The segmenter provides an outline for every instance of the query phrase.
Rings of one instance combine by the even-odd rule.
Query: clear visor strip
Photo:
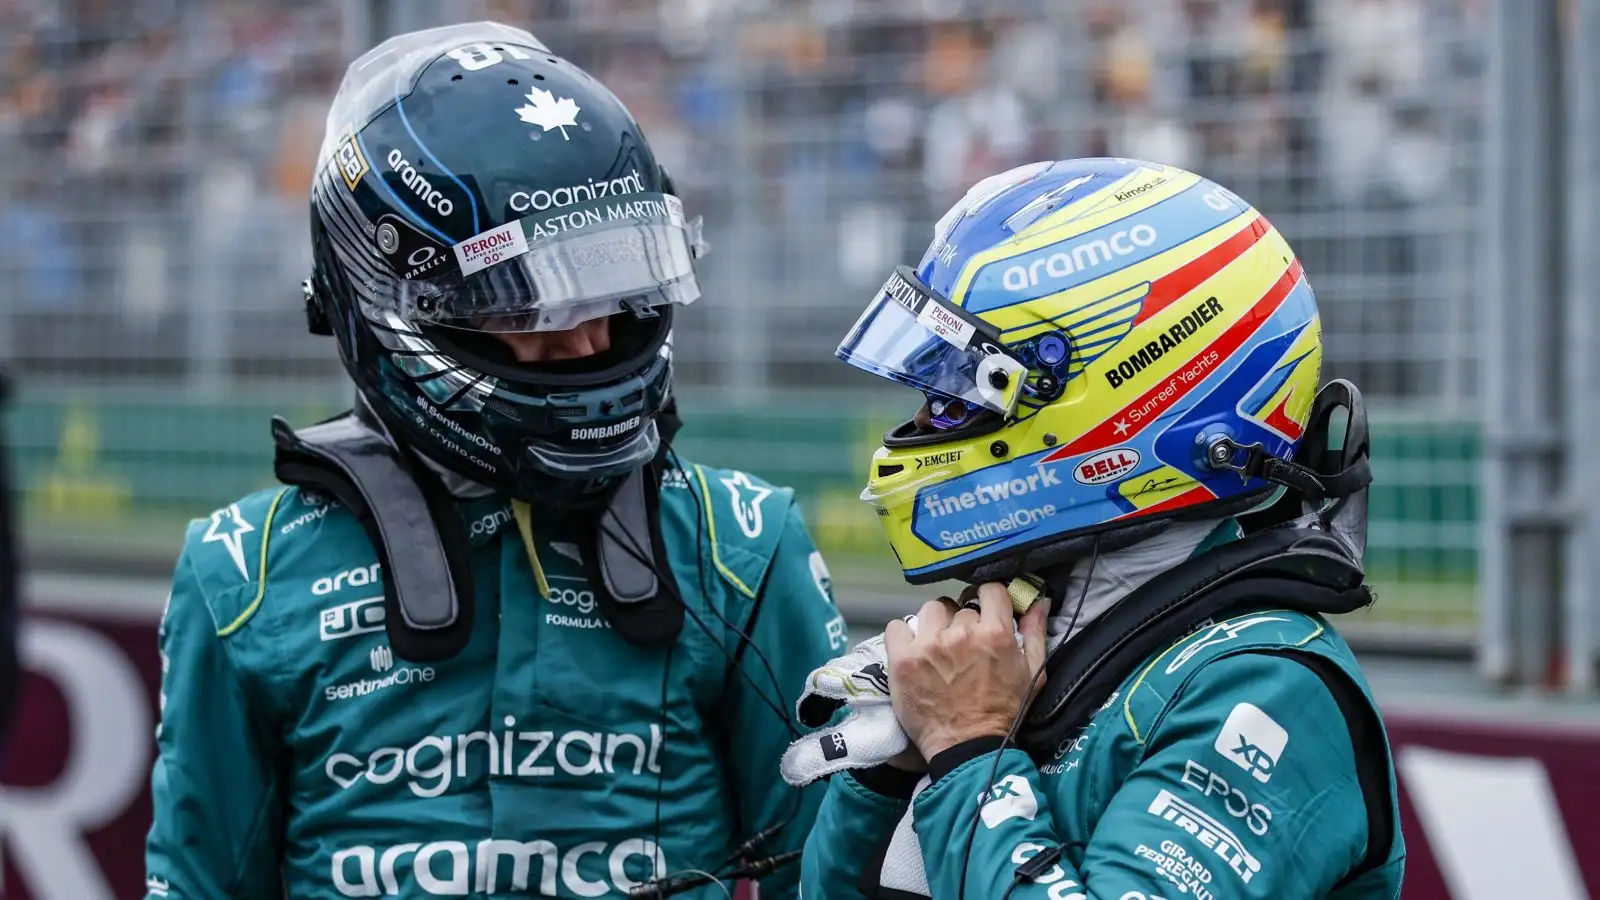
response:
[[[975,385],[978,396],[988,408],[1009,417],[1013,415],[1020,400],[1027,369],[1023,364],[1006,353],[999,343],[979,332],[976,325],[954,311],[933,294],[908,280],[897,270],[885,283],[880,293],[879,304],[891,301],[899,304],[914,315],[916,322],[963,354],[983,354],[977,366]],[[1003,386],[995,387],[993,373],[1003,373]]]

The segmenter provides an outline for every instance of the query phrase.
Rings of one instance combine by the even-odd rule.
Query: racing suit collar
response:
[[[1076,562],[1068,579],[1063,602],[1048,624],[1047,652],[1053,652],[1101,615],[1148,581],[1187,560],[1240,537],[1239,525],[1232,519],[1174,523],[1153,537],[1125,548],[1100,554],[1098,560],[1082,559]],[[1079,596],[1083,597],[1081,610],[1073,621]],[[1084,578],[1090,579],[1086,593]]]

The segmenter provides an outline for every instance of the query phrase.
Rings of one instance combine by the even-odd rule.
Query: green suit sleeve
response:
[[[807,532],[798,508],[790,507],[770,568],[745,627],[751,645],[741,648],[739,638],[732,639],[730,651],[738,654],[738,672],[731,675],[727,758],[737,787],[741,829],[746,838],[788,820],[782,831],[756,851],[762,857],[801,848],[813,824],[825,789],[820,783],[799,791],[787,784],[778,773],[782,752],[801,730],[795,718],[796,693],[811,671],[842,651],[846,639],[844,622],[834,604],[827,569]],[[762,881],[763,897],[793,897],[799,866],[792,863]]]
[[[253,708],[207,605],[188,551],[179,560],[159,639],[162,662],[161,722],[157,730],[158,755],[152,772],[153,820],[146,847],[147,897],[169,900],[211,900],[224,897],[240,900],[279,900],[283,895],[280,874],[281,797],[274,771],[273,744],[262,735],[260,721],[269,718]]]
[[[863,873],[875,860],[877,849],[896,826],[909,804],[909,796],[897,797],[878,792],[862,784],[848,771],[833,776],[817,818],[816,825],[806,843],[802,866],[802,895],[813,900],[830,900],[835,897],[857,900],[863,896],[859,888]]]
[[[1247,900],[1297,900],[1324,897],[1363,856],[1367,819],[1345,719],[1321,679],[1289,658],[1246,653],[1210,661],[1185,684],[1147,735],[1131,727],[1128,739],[1140,745],[1135,766],[1115,789],[1085,846],[1067,847],[1062,859],[1034,881],[1016,887],[1013,899],[1089,900],[1188,895]],[[1005,749],[994,782],[985,781],[995,758],[990,753],[965,762],[918,797],[913,817],[936,900],[962,897],[962,859],[967,857],[965,897],[999,898],[1011,884],[1018,865],[1062,841],[1040,773],[1025,753]],[[963,853],[979,795],[990,795],[968,854]]]

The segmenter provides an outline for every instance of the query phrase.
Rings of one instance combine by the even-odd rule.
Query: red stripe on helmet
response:
[[[1119,520],[1168,512],[1216,499],[1216,494],[1209,489],[1202,485],[1197,485],[1188,491],[1149,507],[1138,510],[1118,517]]]
[[[1259,216],[1220,244],[1188,263],[1152,282],[1150,290],[1138,315],[1132,323],[1136,326],[1152,317],[1183,297],[1245,253],[1270,231],[1271,226],[1263,216]]]
[[[1152,387],[1138,398],[1082,436],[1042,458],[1039,464],[1053,462],[1104,448],[1116,442],[1124,442],[1141,431],[1184,398],[1253,335],[1279,308],[1303,277],[1303,268],[1296,259],[1265,294],[1242,318],[1193,358],[1200,359],[1215,353],[1217,361],[1211,368],[1186,382],[1176,375]],[[1127,417],[1135,410],[1143,411],[1137,423],[1128,422]]]

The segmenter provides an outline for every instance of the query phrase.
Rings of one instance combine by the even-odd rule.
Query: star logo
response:
[[[231,504],[212,513],[210,525],[202,540],[203,543],[222,541],[244,580],[249,580],[242,543],[242,535],[257,530],[243,519],[237,504]]]
[[[1114,425],[1114,434],[1119,437],[1126,435],[1131,429],[1125,419],[1118,419]]]
[[[736,472],[732,477],[719,479],[730,492],[730,500],[735,517],[742,531],[747,538],[756,538],[761,534],[764,527],[761,504],[772,492],[771,488],[754,484],[745,472]],[[749,491],[749,497],[745,496],[745,491]]]

